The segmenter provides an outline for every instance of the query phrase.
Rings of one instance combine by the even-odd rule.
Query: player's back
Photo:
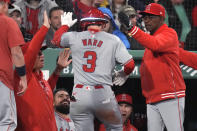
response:
[[[86,31],[82,32],[69,32],[63,35],[63,39],[62,40],[61,45],[65,46],[65,44],[71,45],[70,46],[72,53],[73,64],[74,74],[74,83],[76,84],[91,85],[103,84],[112,85],[112,72],[114,69],[116,60],[121,63],[124,63],[129,58],[125,57],[125,58],[121,56],[120,50],[122,49],[123,51],[122,53],[126,51],[127,51],[124,45],[120,40],[119,38],[111,34],[102,31],[100,32],[94,33],[94,34],[89,31]]]

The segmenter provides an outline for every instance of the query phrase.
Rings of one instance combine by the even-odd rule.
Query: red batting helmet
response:
[[[82,19],[80,21],[80,25],[82,29],[82,30],[86,30],[89,25],[102,25],[108,22],[105,18],[104,14],[99,10],[96,8],[92,8],[94,9],[91,9],[88,13],[84,15]]]

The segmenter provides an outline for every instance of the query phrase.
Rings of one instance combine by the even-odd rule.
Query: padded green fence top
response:
[[[42,70],[44,74],[45,79],[49,78],[50,75],[53,71],[55,69],[57,56],[58,56],[61,49],[47,49],[42,53],[44,53],[45,59],[45,65],[43,69]],[[130,54],[132,54],[134,58],[135,62],[135,68],[131,75],[130,74],[130,78],[140,78],[140,74],[139,70],[141,62],[144,52],[144,50],[129,50]],[[180,64],[180,67],[182,71],[185,80],[186,79],[197,79],[197,70],[194,70],[194,69],[183,64]],[[72,64],[68,67],[63,69],[62,74],[61,72],[61,77],[73,77],[73,75]],[[117,64],[117,68],[120,68],[119,64],[118,66]]]

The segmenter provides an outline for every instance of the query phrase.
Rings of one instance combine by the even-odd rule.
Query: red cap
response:
[[[140,12],[140,14],[145,15],[146,14],[150,14],[157,15],[165,17],[165,8],[161,5],[156,3],[152,3],[148,5],[147,4],[145,11]]]
[[[120,102],[124,102],[129,104],[132,105],[133,103],[131,95],[127,94],[120,94],[116,96],[117,102],[119,103]]]

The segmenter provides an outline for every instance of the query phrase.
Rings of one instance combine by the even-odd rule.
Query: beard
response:
[[[55,107],[56,111],[62,113],[63,114],[67,114],[65,115],[69,114],[69,105],[65,105],[61,104],[59,105],[58,105]]]

